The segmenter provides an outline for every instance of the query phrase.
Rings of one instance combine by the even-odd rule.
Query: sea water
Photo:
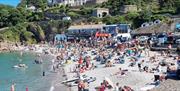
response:
[[[0,53],[0,91],[10,91],[10,86],[11,88],[12,83],[15,83],[15,91],[25,91],[27,86],[29,89],[29,91],[47,91],[47,89],[49,89],[51,85],[51,82],[47,80],[49,79],[46,77],[51,74],[49,69],[50,69],[49,65],[51,64],[49,60],[50,60],[50,58],[45,56],[45,57],[42,58],[43,62],[43,64],[36,64],[35,65],[34,60],[37,59],[36,55],[32,53],[23,53],[23,55],[20,54],[22,53],[15,52],[13,53]],[[28,68],[13,68],[13,66],[18,64],[20,63],[27,64]],[[46,72],[46,76],[43,77],[42,74],[44,70]]]

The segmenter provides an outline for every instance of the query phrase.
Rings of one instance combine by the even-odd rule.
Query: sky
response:
[[[20,0],[0,0],[0,4],[10,5],[15,7],[19,4]]]

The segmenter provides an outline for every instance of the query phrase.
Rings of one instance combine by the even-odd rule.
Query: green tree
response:
[[[19,23],[25,22],[26,21],[26,17],[23,15],[22,15],[20,11],[16,9],[12,9],[9,13],[10,13],[8,20],[10,24],[11,25],[15,25]]]
[[[90,16],[87,20],[87,22],[89,22],[97,24],[102,21],[101,20],[101,19],[93,16],[91,18]]]
[[[80,17],[80,15],[74,12],[69,12],[66,14],[72,18],[75,18],[76,19]]]

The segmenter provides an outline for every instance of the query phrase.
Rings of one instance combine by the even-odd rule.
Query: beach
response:
[[[98,62],[97,62],[94,60],[90,61],[93,63],[98,67],[92,70],[88,70],[82,73],[81,76],[86,75],[84,76],[91,77],[95,77],[96,79],[95,81],[90,83],[89,86],[89,91],[93,91],[97,90],[95,88],[99,87],[101,82],[107,78],[111,80],[114,86],[115,86],[116,83],[120,83],[120,87],[126,86],[130,86],[134,91],[147,91],[143,89],[145,89],[149,90],[155,88],[159,86],[160,85],[151,85],[154,84],[154,72],[145,72],[147,71],[140,72],[138,66],[130,67],[129,68],[130,61],[130,57],[126,57],[125,59],[125,63],[121,64],[114,64],[114,66],[112,67],[105,67],[105,64],[103,64],[103,65]],[[156,68],[156,66],[158,66],[160,61],[165,60],[167,61],[165,62],[176,63],[176,59],[175,61],[173,57],[162,56],[161,53],[154,51],[149,51],[149,55],[146,55],[145,52],[144,50],[141,56],[143,56],[137,59],[140,60],[145,60],[145,62],[149,69]],[[75,78],[77,74],[72,71],[74,68],[78,63],[79,62],[71,62],[73,63],[66,64],[65,67],[66,74],[68,79],[70,79]],[[124,75],[112,75],[118,72],[119,68],[121,68],[129,71]],[[88,57],[90,54],[91,59],[94,59],[95,56],[91,55],[91,52],[89,52],[94,50],[95,49],[90,49],[87,53]],[[78,91],[78,90],[77,86],[73,86],[72,88],[71,86],[71,91]],[[151,62],[150,58],[156,56],[156,62]],[[162,67],[161,70],[167,70],[166,67]],[[106,91],[113,91],[113,89],[106,89]],[[113,56],[115,57],[110,60],[115,60],[116,57],[119,57],[117,56]],[[173,54],[174,57],[177,54]],[[71,85],[70,83],[69,85]]]
[[[107,48],[101,47],[103,45],[98,45],[99,47],[85,47],[89,45],[78,43],[64,43],[62,48],[51,47],[47,45],[39,44],[41,45],[25,46],[18,46],[16,51],[22,51],[30,52],[34,53],[42,58],[42,60],[48,60],[48,65],[42,76],[41,81],[49,84],[42,84],[42,88],[40,85],[35,91],[39,91],[43,89],[49,91],[79,91],[79,82],[84,81],[83,84],[88,83],[87,87],[88,91],[99,91],[103,82],[108,83],[106,89],[103,91],[114,91],[118,84],[118,88],[124,88],[122,89],[130,88],[126,91],[148,91],[146,90],[158,91],[158,88],[162,87],[161,80],[156,81],[154,77],[156,74],[156,70],[160,70],[157,72],[161,72],[162,77],[167,70],[167,66],[161,66],[160,62],[164,62],[170,64],[174,64],[177,68],[177,60],[173,58],[177,56],[177,53],[172,53],[170,57],[161,53],[162,52],[148,50],[143,47],[132,47],[134,48],[128,47],[126,48],[124,47],[114,50],[114,48]],[[166,82],[162,81],[162,84]]]

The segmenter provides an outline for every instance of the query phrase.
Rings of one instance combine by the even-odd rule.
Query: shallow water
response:
[[[31,53],[23,53],[22,57],[17,51],[16,53],[1,53],[0,56],[0,91],[10,91],[11,84],[14,82],[16,84],[15,87],[16,91],[25,91],[25,88],[28,87],[29,89],[29,91],[49,91],[46,89],[50,88],[51,84],[51,81],[48,81],[48,75],[51,75],[50,70],[50,66],[48,65],[52,64],[47,60],[50,60],[50,57],[46,56],[42,58],[43,60],[43,64],[39,65],[38,64],[34,64],[34,60],[36,59],[36,55]],[[13,68],[13,66],[19,64],[19,63],[23,63],[27,65],[28,67],[27,69],[19,68]],[[43,78],[42,74],[44,70],[46,72],[46,76],[44,77]],[[23,61],[20,61],[21,60]]]

